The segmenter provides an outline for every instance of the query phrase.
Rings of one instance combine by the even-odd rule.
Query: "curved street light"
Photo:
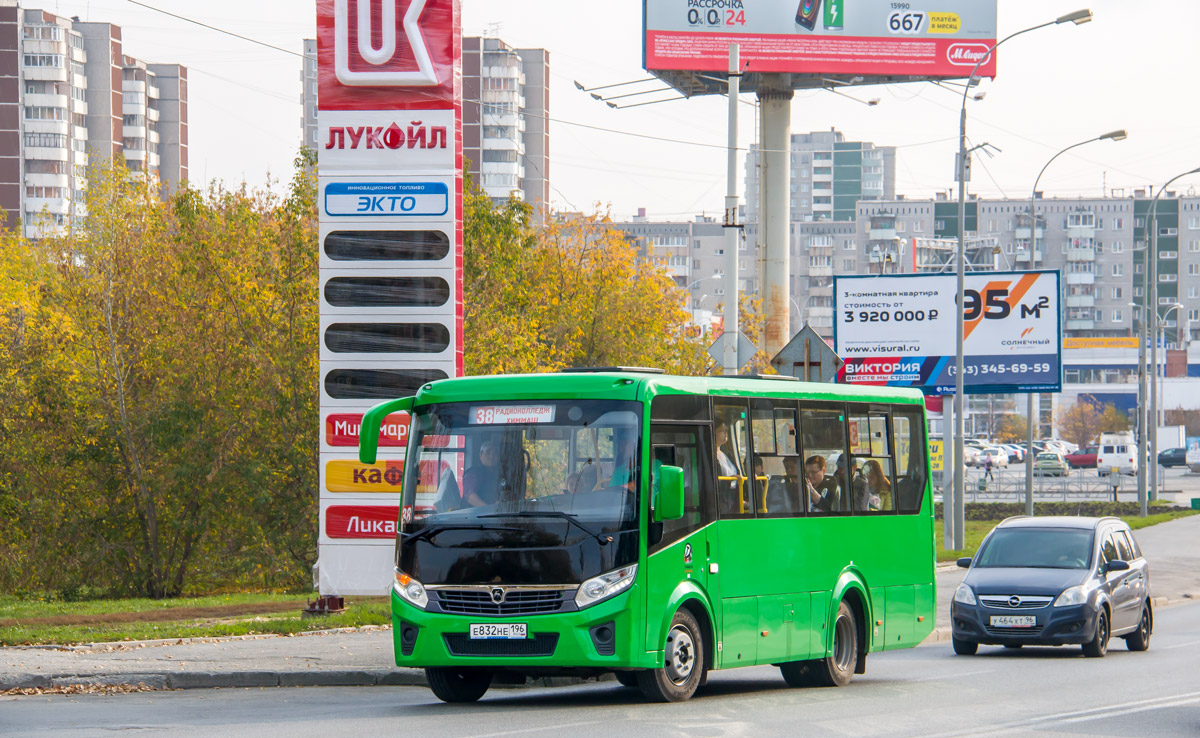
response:
[[[1104,140],[1120,141],[1127,138],[1127,132],[1121,128],[1071,145],[1059,151],[1048,160],[1035,179],[1031,193],[1030,208],[1030,268],[1036,260],[1037,246],[1036,210],[1037,188],[1041,177],[1051,164],[1061,155],[1075,148],[1094,142]],[[1034,393],[1027,393],[1027,438],[1025,494],[1026,514],[1032,516],[1034,512],[1033,507],[1033,445],[1035,421]]]
[[[1149,340],[1154,342],[1151,349],[1151,365],[1157,373],[1157,343],[1155,339],[1158,326],[1157,296],[1158,288],[1158,252],[1157,245],[1158,233],[1156,210],[1159,198],[1173,182],[1183,177],[1200,172],[1200,166],[1172,177],[1162,185],[1152,200],[1146,223],[1151,230],[1149,242],[1150,255],[1150,267],[1143,270],[1144,280],[1143,301],[1154,308],[1149,311],[1149,326],[1143,326],[1144,340],[1140,342],[1139,360],[1140,367],[1145,365],[1146,357],[1145,345]],[[1139,420],[1146,412],[1148,421],[1154,421],[1146,433],[1142,433],[1139,438],[1139,475],[1138,479],[1140,511],[1140,516],[1147,517],[1149,498],[1157,495],[1157,423],[1156,410],[1158,403],[1157,382],[1151,382],[1148,408],[1139,407]],[[1148,457],[1145,439],[1149,435],[1150,453],[1149,485],[1147,489],[1146,473],[1142,471],[1143,463]]]
[[[956,311],[956,360],[954,412],[954,458],[956,465],[963,458],[964,424],[963,412],[964,334],[964,319],[962,307],[964,303],[965,259],[965,172],[968,153],[966,145],[966,107],[972,84],[977,81],[976,73],[984,62],[991,58],[992,54],[998,46],[1020,35],[1046,27],[1070,22],[1078,25],[1091,21],[1093,16],[1090,10],[1083,9],[1059,17],[1052,21],[1029,27],[1009,35],[992,45],[981,57],[969,75],[963,91],[960,115],[958,165],[959,196],[958,201],[957,288],[956,293],[959,307]],[[945,518],[947,525],[946,548],[956,550],[965,547],[964,522],[965,481],[961,472],[956,468],[954,476],[954,495],[952,515],[948,505]]]

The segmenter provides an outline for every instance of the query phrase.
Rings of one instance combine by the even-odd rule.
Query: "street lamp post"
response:
[[[1161,394],[1165,394],[1166,362],[1164,357],[1161,373],[1156,365],[1154,380],[1162,390],[1156,388],[1155,394],[1157,415],[1156,422],[1156,427],[1162,427],[1165,423],[1165,414],[1162,401],[1157,401]],[[1173,311],[1181,310],[1185,307],[1179,302],[1169,304],[1161,316],[1161,321],[1166,321],[1168,315]],[[1159,343],[1163,345],[1164,353],[1166,349],[1165,338],[1165,326],[1160,323],[1157,338]],[[1176,327],[1176,336],[1177,342],[1179,337],[1178,321]],[[1177,322],[1181,315],[1177,315]],[[1157,467],[1157,456],[1155,462]]]
[[[1104,140],[1121,141],[1128,136],[1124,129],[1119,129],[1071,145],[1059,151],[1047,161],[1035,179],[1032,190],[1030,205],[1030,260],[1031,266],[1036,257],[1037,238],[1036,227],[1036,209],[1037,187],[1041,177],[1053,161],[1066,152],[1089,143]],[[1027,414],[1028,418],[1027,439],[1025,495],[1026,514],[1032,516],[1034,512],[1033,507],[1033,446],[1035,422],[1034,417],[1035,408],[1034,393],[1027,393]]]
[[[1145,337],[1147,341],[1155,341],[1151,349],[1151,366],[1157,373],[1158,355],[1156,338],[1158,323],[1157,296],[1158,286],[1158,250],[1157,246],[1158,230],[1156,216],[1157,202],[1167,187],[1180,178],[1200,171],[1199,166],[1177,175],[1162,185],[1152,200],[1146,223],[1151,230],[1150,247],[1150,263],[1144,271],[1149,282],[1148,289],[1144,290],[1143,297],[1150,309],[1142,314],[1151,318]],[[1139,474],[1139,499],[1141,503],[1141,516],[1147,516],[1149,497],[1157,498],[1157,424],[1156,409],[1158,402],[1156,381],[1151,383],[1150,403],[1146,410],[1151,425],[1149,429],[1150,455],[1147,460],[1145,444],[1139,439],[1139,470],[1144,462],[1150,464],[1149,490],[1145,488],[1146,482],[1144,474]],[[1146,349],[1142,348],[1139,359],[1144,363]],[[1139,342],[1144,346],[1145,341]]]
[[[1009,35],[993,45],[983,54],[967,78],[967,83],[964,87],[960,115],[957,173],[959,186],[958,201],[957,286],[955,388],[954,411],[954,452],[953,461],[955,465],[952,536],[946,536],[948,549],[959,550],[965,546],[964,518],[965,486],[963,472],[958,467],[962,465],[964,441],[964,388],[963,384],[964,364],[964,317],[963,313],[965,273],[965,183],[968,152],[966,144],[966,106],[972,84],[980,67],[1000,45],[1017,36],[1049,26],[1070,22],[1078,25],[1092,20],[1091,10],[1079,10],[1045,23],[1029,27]],[[948,522],[951,517],[951,505],[946,505],[945,514]]]

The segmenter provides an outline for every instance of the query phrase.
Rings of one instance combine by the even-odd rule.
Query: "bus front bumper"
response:
[[[661,665],[662,652],[646,652],[644,630],[633,627],[640,619],[631,608],[631,598],[639,588],[632,589],[605,601],[579,611],[527,616],[495,617],[433,613],[417,608],[392,591],[391,597],[395,662],[400,667],[488,667],[531,674],[594,670],[599,672],[629,668],[653,668]],[[470,639],[471,624],[525,623],[528,637],[521,639]]]

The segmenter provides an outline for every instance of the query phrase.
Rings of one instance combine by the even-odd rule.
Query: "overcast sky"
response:
[[[1002,150],[994,159],[977,159],[971,190],[986,196],[1026,197],[1041,166],[1060,148],[1118,127],[1130,130],[1128,141],[1095,143],[1059,158],[1038,186],[1049,195],[1098,197],[1102,192],[1154,185],[1200,164],[1200,103],[1198,97],[1200,3],[1178,0],[1136,3],[1107,0],[1002,0],[999,15],[1000,36],[1086,6],[1096,13],[1092,24],[1052,26],[1015,39],[1000,49],[997,80],[983,82],[987,99],[969,106],[968,135],[973,143],[988,142]],[[573,79],[590,86],[641,79],[641,0],[587,3],[576,0],[463,0],[465,34],[494,33],[515,46],[546,47],[551,54],[551,185],[556,207],[589,210],[597,203],[623,218],[644,206],[655,219],[721,212],[724,189],[724,145],[726,107],[723,99],[695,99],[614,111],[574,88]],[[149,62],[179,62],[191,68],[191,168],[193,180],[263,183],[269,174],[285,181],[300,140],[300,57],[253,45],[119,0],[26,0],[23,5],[123,26],[126,53]],[[952,188],[959,96],[929,84],[858,88],[855,95],[882,100],[873,108],[823,92],[798,92],[793,104],[793,132],[838,128],[850,139],[897,146],[897,191],[914,197]],[[313,0],[147,0],[149,4],[300,53],[301,39],[315,35]],[[753,107],[743,104],[742,145],[753,141]],[[1200,190],[1200,174],[1180,183]],[[672,144],[619,132],[679,140]],[[569,124],[584,123],[613,131],[597,131]]]

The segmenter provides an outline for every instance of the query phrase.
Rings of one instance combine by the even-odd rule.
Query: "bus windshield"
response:
[[[641,404],[634,402],[571,400],[538,400],[522,402],[443,403],[416,409],[405,476],[401,518],[403,535],[409,541],[424,540],[435,546],[503,548],[570,546],[590,537],[605,546],[613,533],[637,529]]]

